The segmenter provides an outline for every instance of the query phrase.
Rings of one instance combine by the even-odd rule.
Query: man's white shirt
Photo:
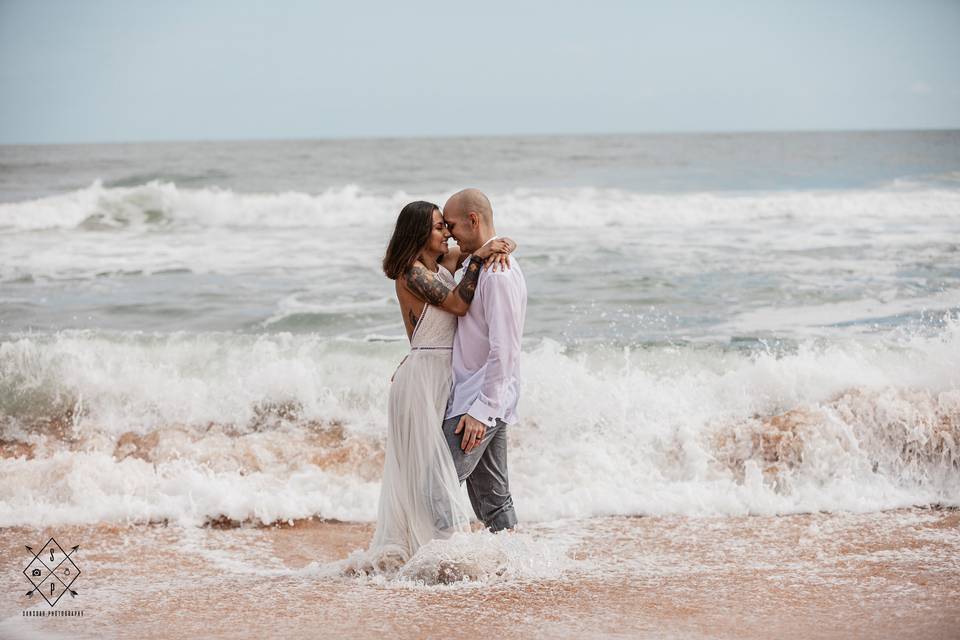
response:
[[[474,298],[466,315],[459,317],[453,348],[453,391],[448,402],[445,418],[466,413],[491,427],[495,425],[498,418],[507,424],[517,423],[519,417],[516,410],[521,386],[519,361],[527,298],[526,284],[518,260],[510,255],[510,268],[499,267],[496,272],[491,270],[481,271]]]

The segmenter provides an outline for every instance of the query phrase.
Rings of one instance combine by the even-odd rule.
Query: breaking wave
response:
[[[509,431],[511,482],[520,518],[537,521],[616,514],[768,514],[828,510],[870,511],[920,504],[960,504],[960,322],[951,319],[939,335],[801,343],[791,352],[741,351],[694,345],[572,349],[546,338],[524,350],[521,422]],[[405,348],[399,343],[331,340],[312,335],[164,334],[66,332],[50,335],[18,335],[0,343],[0,486],[0,526],[135,520],[171,520],[195,525],[214,520],[269,522],[313,516],[360,521],[374,520],[382,465],[388,379]]]
[[[187,189],[170,182],[154,181],[135,186],[106,187],[99,180],[85,189],[23,202],[0,204],[0,229],[19,231],[62,229],[82,231],[106,231],[120,229],[160,230],[166,228],[339,228],[382,219],[384,224],[391,224],[400,208],[410,200],[427,198],[442,203],[446,194],[410,194],[399,192],[386,196],[369,193],[354,185],[328,189],[315,195],[300,192],[242,193],[216,188]],[[513,228],[534,228],[546,225],[565,227],[615,227],[664,221],[685,226],[716,222],[812,219],[845,220],[915,217],[945,220],[960,211],[960,191],[894,184],[884,188],[868,190],[658,194],[594,188],[518,189],[493,195],[499,212],[508,217]]]

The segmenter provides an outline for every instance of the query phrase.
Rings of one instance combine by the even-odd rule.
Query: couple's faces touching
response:
[[[450,196],[442,210],[438,207],[432,211],[432,223],[431,232],[422,250],[426,253],[442,257],[448,253],[447,241],[451,236],[456,241],[462,253],[472,253],[482,244],[481,237],[485,225],[492,231],[492,211],[488,198],[477,189],[465,189]]]
[[[453,215],[444,216],[439,209],[434,209],[433,214],[433,227],[426,248],[431,254],[446,255],[448,251],[448,240],[451,236],[464,251],[462,240],[465,238],[462,234],[467,234],[469,230],[469,220],[465,221],[459,220]]]
[[[460,222],[457,219],[453,214],[448,212],[443,218],[449,236],[452,236],[462,250],[462,244],[461,242],[462,238],[461,234],[465,229],[464,225]]]

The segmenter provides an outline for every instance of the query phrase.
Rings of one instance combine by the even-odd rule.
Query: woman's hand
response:
[[[511,253],[517,248],[517,244],[511,239],[507,237],[501,237],[493,240],[475,253],[476,256],[484,260],[484,270],[488,270],[492,267],[493,272],[497,270],[497,264],[502,268],[509,268],[509,253]]]

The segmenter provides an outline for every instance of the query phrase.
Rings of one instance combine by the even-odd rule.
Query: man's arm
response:
[[[484,269],[489,269],[491,265],[501,264],[501,268],[509,268],[509,255],[515,251],[518,245],[515,241],[508,237],[493,236],[476,251],[472,255],[476,258],[482,259],[485,265]],[[458,269],[468,254],[460,252],[459,247],[451,247],[443,260],[456,260],[456,265],[454,269],[450,269],[451,273]],[[493,271],[497,270],[495,265]]]
[[[452,289],[432,272],[418,264],[413,265],[404,273],[404,283],[409,290],[426,302],[442,308],[459,316],[465,315],[475,295],[476,288],[482,266],[482,262],[478,260],[471,260],[466,269],[461,281]]]

